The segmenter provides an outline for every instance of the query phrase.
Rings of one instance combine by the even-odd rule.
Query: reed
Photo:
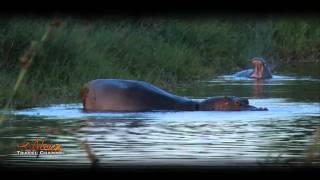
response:
[[[21,69],[17,79],[6,103],[3,110],[6,112],[10,107],[13,99],[21,84],[28,70],[31,65],[36,54],[45,42],[51,33],[54,27],[58,26],[60,22],[56,19],[54,19],[49,25],[47,30],[42,37],[40,41],[41,42],[33,41],[32,41],[30,46],[25,52],[21,58],[20,61],[20,65]],[[2,113],[0,117],[0,124],[1,126],[5,118],[5,113]]]
[[[91,164],[91,169],[93,170],[98,167],[99,160],[95,154],[92,150],[92,149],[89,144],[85,141],[81,142],[81,144],[87,155],[87,157],[89,160]]]
[[[319,161],[320,155],[320,127],[318,127],[315,131],[314,137],[314,141],[313,144],[310,145],[308,150],[307,159],[306,157],[307,161],[307,164],[312,164],[313,162],[317,162],[318,159]]]

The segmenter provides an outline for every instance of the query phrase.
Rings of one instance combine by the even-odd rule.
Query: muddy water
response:
[[[91,163],[82,144],[84,142],[89,145],[91,150],[99,160],[99,167],[130,165],[136,166],[144,165],[239,166],[280,166],[303,165],[308,162],[320,167],[319,150],[320,146],[316,139],[317,130],[320,126],[320,79],[306,77],[277,75],[271,80],[258,81],[250,79],[241,79],[230,76],[221,76],[190,86],[182,86],[177,89],[177,94],[200,100],[210,96],[225,95],[234,95],[248,98],[251,105],[259,107],[267,107],[270,111],[222,112],[162,112],[130,113],[83,113],[81,104],[64,104],[7,112],[1,111],[7,114],[4,126],[0,131],[0,145],[1,163],[8,167],[43,167],[54,168],[90,167]],[[27,142],[34,143],[36,138],[44,140],[48,144],[61,144],[62,150],[61,154],[42,154],[38,156],[33,154],[18,154],[17,150],[22,150],[16,146]]]

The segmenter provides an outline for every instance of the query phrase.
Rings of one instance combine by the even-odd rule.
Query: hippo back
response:
[[[251,78],[249,77],[253,74],[254,70],[252,69],[248,69],[246,70],[245,70],[235,73],[234,76],[238,77],[242,77]]]
[[[181,108],[185,105],[192,105],[191,101],[186,98],[174,95],[146,82],[133,80],[111,79],[98,79],[91,81],[88,85],[89,89],[87,99],[84,104],[86,110],[107,111],[139,111],[162,110],[173,110]]]

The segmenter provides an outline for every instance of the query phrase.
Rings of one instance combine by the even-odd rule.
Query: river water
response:
[[[289,75],[275,75],[273,79],[260,81],[249,79],[241,79],[230,76],[219,76],[192,86],[182,86],[177,88],[176,94],[199,100],[212,96],[233,95],[248,98],[251,105],[259,107],[267,107],[270,111],[214,112],[173,112],[119,113],[86,113],[82,111],[82,104],[62,104],[8,112],[1,111],[7,115],[0,133],[0,146],[1,162],[3,166],[10,167],[72,168],[77,167],[89,168],[92,164],[84,147],[83,142],[88,145],[90,150],[97,158],[99,167],[155,165],[202,166],[228,167],[241,166],[297,166],[309,164],[320,166],[320,141],[315,139],[320,139],[320,79]],[[61,154],[39,154],[41,155],[18,154],[18,146],[27,142],[33,143],[36,138],[43,139],[48,144],[60,144],[62,149]]]

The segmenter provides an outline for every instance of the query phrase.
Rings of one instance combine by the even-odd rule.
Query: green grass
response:
[[[79,93],[83,84],[90,80],[100,78],[120,78],[144,80],[173,91],[176,84],[182,82],[186,83],[208,78],[218,74],[232,73],[249,66],[249,58],[255,56],[263,56],[272,64],[308,61],[319,64],[320,56],[320,19],[313,16],[303,17],[277,17],[269,16],[264,18],[227,16],[190,18],[176,17],[160,17],[128,18],[122,17],[78,18],[66,17],[60,17],[61,25],[52,32],[51,36],[36,55],[27,75],[14,98],[13,107],[18,108],[47,105],[51,103],[57,103],[80,102]],[[40,40],[51,18],[30,16],[1,16],[0,21],[0,105],[4,105],[20,70],[19,59],[30,44],[31,40]]]

